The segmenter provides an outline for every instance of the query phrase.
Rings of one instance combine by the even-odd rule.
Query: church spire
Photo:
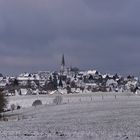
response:
[[[65,66],[65,61],[64,54],[62,55],[62,59],[61,66],[65,67],[63,66]]]
[[[64,73],[65,69],[65,58],[63,53],[61,63],[61,70],[60,70],[62,74]]]

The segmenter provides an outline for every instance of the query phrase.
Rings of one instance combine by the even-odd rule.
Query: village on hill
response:
[[[59,72],[55,71],[54,72],[46,71],[40,71],[36,73],[26,73],[28,72],[22,73],[16,77],[6,77],[1,74],[0,75],[0,89],[4,94],[8,96],[23,95],[28,95],[49,94],[57,93],[64,94],[76,93],[101,92],[118,92],[120,93],[125,91],[130,92],[132,92],[138,94],[139,92],[140,87],[140,83],[138,77],[136,77],[129,75],[126,77],[116,74],[115,75],[107,74],[103,74],[96,70],[94,70],[80,71],[77,67],[73,67],[67,68],[65,65],[65,59],[63,54],[62,58],[60,71]]]
[[[41,71],[34,73],[22,73],[15,77],[6,77],[0,74],[0,89],[3,94],[1,94],[1,100],[6,105],[1,109],[0,118],[1,123],[0,132],[0,139],[6,140],[9,139],[81,139],[107,139],[111,140],[115,138],[122,139],[135,139],[139,138],[139,131],[138,126],[140,111],[139,112],[140,98],[139,94],[140,92],[140,83],[138,77],[130,75],[124,77],[118,74],[110,75],[112,74],[103,74],[96,70],[81,71],[76,67],[67,68],[65,62],[64,54],[62,58],[60,70],[51,72],[49,71]]]

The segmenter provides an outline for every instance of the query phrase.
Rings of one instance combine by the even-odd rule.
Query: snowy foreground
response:
[[[63,104],[59,105],[53,105],[52,101],[55,95],[40,96],[11,97],[9,99],[9,103],[14,103],[19,104],[23,106],[23,108],[19,110],[15,110],[14,112],[8,112],[3,115],[8,116],[8,121],[0,121],[0,140],[128,140],[140,140],[140,96],[127,93],[120,94],[118,93],[116,97],[114,93],[101,93],[95,94],[91,94],[63,95]],[[36,99],[41,99],[44,104],[35,108],[36,107],[31,107],[32,103]]]

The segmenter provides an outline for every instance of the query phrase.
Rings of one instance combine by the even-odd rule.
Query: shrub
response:
[[[40,100],[35,100],[32,105],[32,106],[36,106],[34,107],[41,105],[42,105],[42,101]]]
[[[15,110],[16,107],[15,104],[11,104],[11,109],[12,111]]]
[[[7,103],[7,99],[6,99],[4,94],[2,93],[0,93],[0,113],[3,112],[5,107],[6,107]]]
[[[71,93],[72,93],[71,88],[72,87],[68,86],[66,88],[68,94]]]
[[[17,108],[17,110],[21,109],[21,106],[18,105]]]
[[[62,103],[63,99],[62,96],[58,95],[53,99],[53,103],[57,105]]]

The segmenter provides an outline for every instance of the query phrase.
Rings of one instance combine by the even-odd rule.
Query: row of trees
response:
[[[76,85],[74,81],[72,81],[65,76],[59,76],[54,74],[53,76],[50,76],[48,80],[47,79],[44,85],[45,86],[41,86],[38,80],[30,81],[29,79],[25,85],[19,84],[18,80],[16,79],[12,81],[10,81],[10,84],[6,86],[6,89],[12,89],[25,88],[30,89],[28,88],[35,89],[49,90],[53,91],[51,90],[57,90],[59,86],[60,87],[63,88],[64,86],[64,82],[66,86],[67,85],[68,85],[73,88],[77,86]]]

